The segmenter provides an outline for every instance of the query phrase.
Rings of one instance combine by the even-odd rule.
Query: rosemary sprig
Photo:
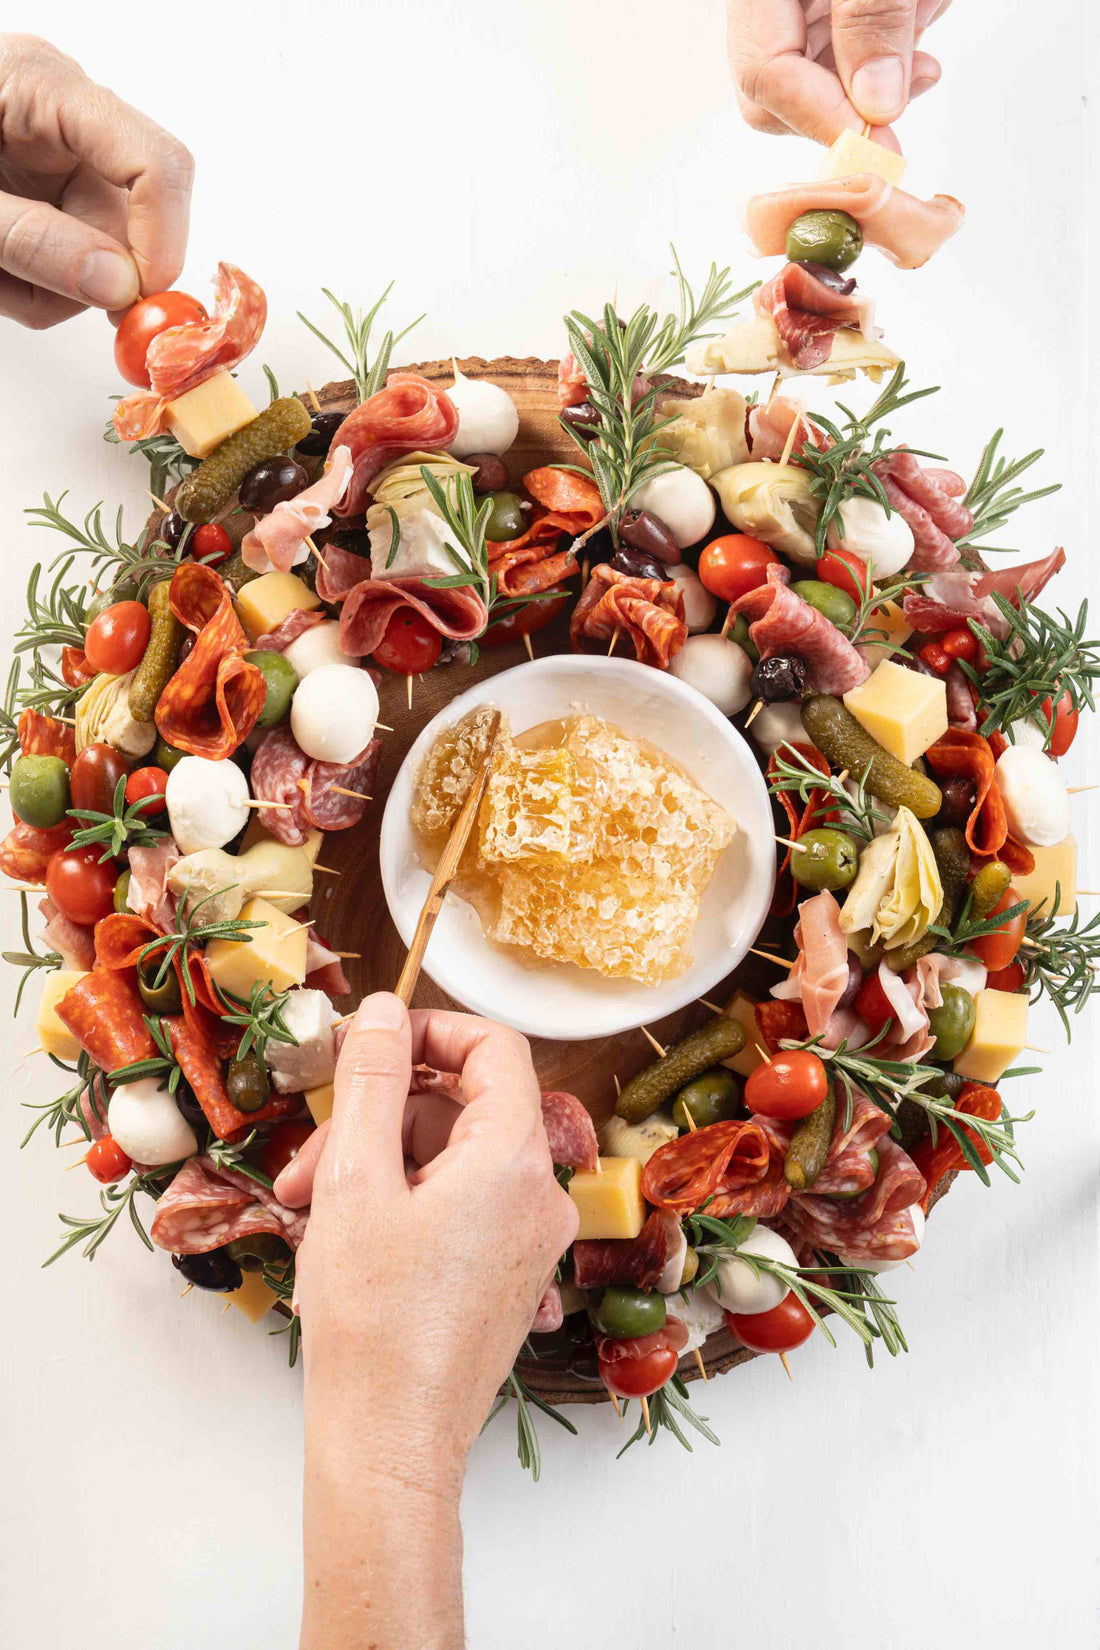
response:
[[[854,783],[854,791],[850,794],[838,776],[822,773],[805,757],[790,745],[781,745],[774,756],[774,771],[768,781],[770,794],[795,793],[806,807],[814,790],[824,792],[823,800],[816,812],[823,818],[835,809],[840,811],[842,829],[868,843],[875,836],[878,825],[889,823],[889,815],[876,806],[867,788],[870,764]]]
[[[49,571],[61,566],[54,589],[64,580],[76,554],[88,554],[94,583],[101,588],[111,588],[122,581],[134,587],[139,596],[146,584],[167,574],[166,563],[175,564],[186,554],[189,534],[185,533],[174,549],[155,537],[148,537],[139,544],[132,543],[123,536],[123,510],[120,505],[115,518],[113,535],[109,535],[102,518],[103,504],[99,502],[86,513],[82,524],[70,520],[61,509],[68,492],[62,492],[55,501],[44,493],[42,505],[25,510],[33,526],[46,527],[63,534],[71,545],[49,564]],[[86,614],[86,603],[81,589],[76,593],[81,629],[80,638],[65,638],[73,645],[82,645]],[[44,637],[28,645],[39,646],[55,638]],[[28,607],[33,594],[28,590]]]
[[[298,318],[339,360],[355,381],[357,395],[360,402],[368,399],[384,386],[393,349],[424,317],[423,313],[397,333],[390,330],[385,331],[375,359],[371,361],[369,352],[371,331],[380,310],[388,298],[394,284],[392,280],[381,295],[366,313],[338,299],[326,288],[322,288],[323,294],[335,308],[343,324],[347,353],[302,313],[298,311]]]
[[[156,1197],[164,1190],[164,1184],[183,1166],[181,1160],[169,1164],[154,1167],[133,1176],[126,1185],[106,1186],[100,1193],[101,1216],[88,1218],[60,1215],[60,1220],[69,1230],[61,1244],[42,1264],[45,1268],[79,1244],[83,1244],[82,1255],[92,1261],[99,1248],[118,1222],[123,1213],[127,1213],[136,1232],[149,1250],[154,1247],[137,1212],[134,1199],[139,1191],[149,1192]]]
[[[617,1460],[632,1446],[645,1438],[651,1447],[663,1431],[671,1432],[685,1450],[693,1454],[693,1445],[679,1423],[681,1419],[713,1445],[720,1446],[720,1440],[707,1423],[707,1418],[698,1415],[689,1403],[687,1384],[680,1375],[674,1374],[662,1387],[648,1397],[648,1404],[650,1425],[647,1431],[644,1417],[640,1418],[637,1428],[618,1452]],[[623,1406],[624,1414],[629,1406],[628,1400]]]
[[[166,432],[136,440],[127,444],[129,453],[144,457],[150,466],[149,491],[162,498],[167,489],[183,479],[201,461],[186,453],[174,436]],[[112,420],[108,420],[103,435],[104,441],[118,446],[122,443]]]
[[[143,1015],[143,1021],[157,1048],[158,1054],[129,1064],[111,1071],[107,1076],[112,1085],[134,1082],[151,1077],[163,1077],[168,1080],[164,1085],[173,1096],[177,1092],[183,1073],[176,1060],[169,1035],[160,1017]]]
[[[1072,918],[1066,923],[1058,925],[1053,914],[1036,913],[1028,920],[1019,958],[1027,967],[1026,985],[1031,988],[1033,1002],[1045,993],[1058,1013],[1069,1041],[1072,1036],[1069,1013],[1079,1013],[1093,994],[1100,990],[1100,912],[1081,927],[1079,909],[1075,908]],[[1056,885],[1054,912],[1060,903],[1060,886]]]
[[[935,933],[940,941],[935,949],[948,954],[955,954],[962,951],[975,940],[989,935],[1001,929],[1005,924],[1029,910],[1029,902],[1025,899],[992,916],[982,918],[974,916],[972,908],[972,892],[968,893],[950,926],[933,923],[929,925],[929,931]]]
[[[194,987],[186,959],[191,949],[200,948],[214,938],[228,939],[242,943],[251,943],[251,930],[267,926],[261,920],[225,919],[210,923],[197,920],[204,906],[225,891],[224,887],[212,891],[188,909],[189,886],[180,900],[173,930],[143,944],[137,959],[139,966],[147,957],[163,953],[160,967],[152,983],[154,990],[163,985],[176,959],[180,958],[182,979],[191,1004],[195,1002]]]
[[[858,1311],[869,1313],[885,1350],[892,1357],[909,1350],[896,1310],[896,1305],[884,1295],[874,1274],[845,1266],[838,1255],[823,1250],[822,1262],[830,1271],[838,1273],[851,1291],[863,1297],[863,1304],[853,1307]],[[874,1341],[867,1341],[864,1349],[868,1367],[874,1367]]]
[[[1019,608],[996,592],[992,598],[1008,625],[1008,635],[1002,640],[973,618],[967,622],[985,651],[987,663],[980,672],[968,662],[960,661],[968,678],[979,688],[984,716],[979,730],[985,738],[994,730],[1006,730],[1012,722],[1024,718],[1043,731],[1049,744],[1054,724],[1042,711],[1042,701],[1048,696],[1055,707],[1061,695],[1068,693],[1074,709],[1095,711],[1094,685],[1100,677],[1100,638],[1085,638],[1089,602],[1083,600],[1075,620],[1059,609],[1056,616],[1030,603],[1022,602]]]
[[[263,1280],[281,1302],[289,1306],[293,1297],[296,1268],[295,1258],[292,1254],[284,1265],[265,1265],[263,1269]],[[267,1331],[271,1335],[288,1335],[288,1364],[292,1369],[297,1362],[301,1345],[301,1320],[297,1314],[291,1313],[278,1328]]]
[[[36,652],[32,660],[28,673],[30,685],[17,688],[15,696],[20,707],[38,710],[43,714],[57,716],[70,714],[72,707],[83,695],[89,684],[70,685]]]
[[[20,659],[16,656],[12,661],[0,709],[0,767],[5,773],[9,773],[13,761],[20,750],[18,734],[18,695],[21,665]]]
[[[124,848],[132,846],[151,846],[168,837],[169,832],[153,827],[145,821],[150,808],[164,805],[160,793],[141,798],[130,804],[125,801],[127,775],[122,775],[117,782],[112,800],[112,812],[84,809],[68,809],[69,817],[89,822],[75,832],[66,851],[99,844],[105,845],[99,863],[119,857]]]
[[[890,656],[910,657],[905,648],[890,642],[889,633],[883,625],[874,622],[887,601],[897,601],[909,590],[920,587],[927,578],[927,574],[921,573],[894,578],[888,585],[876,589],[870,576],[863,582],[854,571],[852,577],[861,595],[855,617],[850,621],[837,626],[855,646],[888,644]]]
[[[235,1058],[242,1059],[253,1049],[262,1063],[268,1041],[274,1041],[298,1047],[297,1040],[287,1028],[283,1014],[290,995],[289,989],[277,993],[267,981],[255,981],[247,1001],[218,987],[218,994],[225,1007],[220,1017],[226,1022],[243,1028]]]
[[[29,906],[26,892],[20,894],[21,918],[21,933],[25,948],[23,952],[7,951],[0,953],[3,961],[24,971],[16,992],[13,1010],[13,1017],[18,1015],[24,991],[31,976],[40,970],[51,971],[62,967],[62,957],[55,951],[40,953],[36,950],[29,931]]]
[[[273,1185],[273,1180],[248,1160],[245,1154],[256,1144],[259,1137],[254,1127],[243,1140],[233,1143],[227,1142],[212,1134],[205,1147],[205,1152],[219,1169],[228,1169],[239,1173],[270,1190]]]
[[[678,287],[678,313],[667,314],[651,343],[646,361],[646,371],[651,374],[667,372],[684,361],[687,349],[695,343],[715,334],[705,330],[732,317],[740,303],[761,284],[756,280],[737,292],[731,292],[730,268],[719,269],[713,261],[698,301],[684,274],[675,247],[670,243],[673,268],[670,272]]]
[[[506,1387],[493,1406],[482,1427],[482,1433],[514,1396],[517,1404],[517,1452],[522,1469],[530,1472],[534,1482],[538,1482],[541,1474],[541,1450],[536,1428],[528,1406],[532,1405],[575,1436],[577,1428],[554,1407],[529,1387],[514,1368],[508,1376]]]
[[[959,550],[976,556],[988,551],[1001,553],[1011,549],[1006,546],[990,546],[977,541],[1003,526],[1019,508],[1060,490],[1059,482],[1030,492],[1012,484],[1044,455],[1044,449],[1038,449],[1019,459],[1009,461],[997,452],[1004,433],[1003,428],[997,430],[983,449],[975,474],[964,500],[974,515],[973,526],[964,539],[957,541]]]
[[[13,650],[17,655],[49,646],[66,646],[83,647],[87,625],[87,604],[83,586],[72,582],[68,576],[75,559],[72,553],[61,559],[59,569],[47,592],[40,597],[39,588],[43,573],[42,563],[36,564],[31,571],[26,594],[27,614],[15,636]]]
[[[37,1116],[21,1142],[21,1149],[25,1146],[44,1124],[47,1132],[53,1134],[55,1147],[60,1145],[60,1136],[69,1125],[75,1125],[90,1142],[91,1136],[81,1108],[81,1099],[86,1092],[90,1092],[95,1109],[101,1120],[106,1119],[107,1099],[102,1073],[82,1051],[75,1068],[52,1056],[48,1057],[61,1069],[77,1075],[77,1081],[59,1096],[43,1104],[23,1102],[24,1108],[37,1112]]]

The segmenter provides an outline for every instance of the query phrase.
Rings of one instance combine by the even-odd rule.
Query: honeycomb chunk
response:
[[[411,824],[429,848],[440,849],[446,841],[486,752],[495,709],[491,706],[482,706],[469,713],[441,734],[424,759],[415,782],[411,815]],[[503,714],[494,755],[494,764],[509,753],[511,742],[507,716]]]
[[[506,862],[565,858],[571,850],[574,820],[579,820],[579,799],[573,794],[578,772],[572,755],[564,748],[525,749],[513,747],[494,760],[479,818],[479,856],[481,864],[491,867]]]

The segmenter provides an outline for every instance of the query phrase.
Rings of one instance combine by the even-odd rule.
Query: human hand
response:
[[[186,244],[193,161],[187,149],[163,129],[84,75],[78,65],[47,42],[25,34],[0,34],[0,313],[35,329],[49,327],[91,306],[113,311],[125,310],[139,295],[167,289],[181,272]]]
[[[739,106],[749,126],[767,133],[799,133],[828,146],[846,129],[859,129],[870,121],[876,141],[897,150],[897,138],[886,128],[903,113],[909,101],[936,84],[942,71],[936,58],[915,48],[926,28],[947,10],[952,0],[728,0],[728,50]]]

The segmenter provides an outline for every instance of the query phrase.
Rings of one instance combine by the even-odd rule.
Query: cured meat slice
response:
[[[32,708],[26,708],[20,714],[17,725],[17,736],[21,755],[46,755],[58,757],[71,767],[76,758],[75,729]]]
[[[182,856],[171,838],[146,847],[131,846],[128,852],[128,862],[131,875],[127,900],[130,908],[160,934],[165,934],[174,929],[177,901],[167,888],[167,875]]]
[[[369,581],[372,576],[372,564],[370,558],[358,555],[331,540],[324,548],[324,563],[318,567],[316,577],[316,588],[318,596],[326,603],[338,604],[359,584]]]
[[[442,636],[455,641],[473,640],[485,629],[488,616],[486,603],[474,585],[439,587],[424,579],[410,576],[388,580],[366,579],[347,592],[340,617],[339,644],[342,651],[353,658],[375,653],[391,620],[402,607],[409,607],[432,625]]]
[[[960,558],[954,541],[965,536],[973,526],[973,515],[967,506],[937,483],[934,472],[924,472],[914,455],[904,450],[900,450],[874,463],[873,468],[891,505],[908,525],[913,533],[915,548],[907,567],[913,572],[937,572],[953,567]]]
[[[79,1103],[81,1116],[90,1139],[96,1141],[108,1134],[107,1117],[108,1113],[109,1093],[101,1073],[93,1077],[80,1097]]]
[[[902,447],[875,465],[875,473],[881,477],[890,476],[914,503],[923,508],[941,531],[954,541],[964,537],[972,530],[974,522],[973,512],[960,500],[959,489],[965,490],[965,485],[955,472],[923,468],[913,453]]]
[[[412,372],[392,372],[385,387],[355,408],[340,425],[333,438],[332,449],[343,446],[349,450],[353,467],[349,486],[334,509],[336,516],[349,517],[363,514],[370,492],[370,482],[394,458],[411,451],[447,451],[458,430],[458,411],[444,390]]]
[[[91,927],[78,924],[63,916],[51,900],[47,898],[39,901],[39,910],[46,923],[41,937],[48,946],[59,954],[64,968],[83,972],[91,969],[95,962],[94,932]]]
[[[753,299],[757,312],[771,316],[793,365],[802,370],[809,371],[828,360],[835,332],[841,328],[859,331],[872,340],[877,334],[872,324],[873,303],[857,294],[841,295],[800,264],[788,263],[757,291]]]
[[[523,478],[526,491],[543,508],[523,534],[514,540],[488,543],[490,577],[496,575],[498,593],[508,596],[528,595],[548,590],[578,569],[571,550],[557,551],[558,540],[566,533],[575,538],[595,526],[605,514],[598,488],[589,478],[549,465],[528,472]]]
[[[328,616],[323,609],[311,609],[296,608],[272,630],[257,637],[253,645],[255,650],[282,652],[301,635],[318,624],[326,622]]]
[[[120,440],[130,442],[163,432],[167,405],[221,371],[232,369],[252,351],[261,336],[266,321],[267,303],[263,290],[236,266],[220,261],[215,280],[215,304],[212,316],[165,329],[149,343],[146,360],[151,389],[127,395],[118,402],[114,414],[114,425]]]
[[[756,1022],[769,1051],[774,1054],[779,1051],[781,1041],[804,1041],[809,1034],[804,1011],[800,1002],[787,1002],[775,1000],[760,1002],[756,1008]]]
[[[48,828],[35,828],[18,819],[0,843],[0,870],[7,876],[20,882],[38,884],[43,883],[50,858],[69,844],[75,828],[71,820],[67,819],[58,825]]]
[[[977,718],[974,693],[971,684],[957,661],[953,661],[944,678],[948,719],[951,726],[970,732],[977,731]]]
[[[642,1194],[656,1208],[681,1216],[693,1213],[707,1203],[708,1212],[720,1217],[732,1213],[775,1214],[785,1203],[790,1190],[782,1180],[782,1161],[779,1162],[779,1186],[771,1174],[771,1154],[767,1137],[756,1122],[731,1120],[709,1125],[658,1147],[643,1167]]]
[[[646,1335],[622,1338],[597,1336],[595,1342],[598,1358],[603,1359],[610,1357],[616,1360],[639,1360],[658,1350],[670,1349],[679,1352],[686,1348],[689,1337],[687,1327],[681,1319],[668,1315],[663,1328]]]
[[[957,1140],[948,1130],[940,1128],[938,1140],[934,1143],[930,1133],[922,1137],[914,1147],[911,1155],[915,1166],[925,1179],[926,1189],[920,1204],[926,1213],[936,1187],[947,1173],[971,1168]],[[961,1090],[955,1102],[955,1111],[991,1122],[1001,1119],[1002,1100],[995,1088],[969,1081]],[[967,1137],[983,1164],[988,1166],[992,1160],[992,1150],[974,1132],[966,1129]]]
[[[875,1173],[869,1154],[891,1127],[890,1118],[863,1094],[856,1091],[853,1096],[852,1115],[847,1128],[843,1124],[843,1108],[838,1108],[838,1115],[825,1164],[813,1188],[815,1196],[853,1195],[867,1190],[874,1183]],[[774,1153],[784,1160],[798,1125],[797,1121],[784,1121],[760,1116],[755,1119],[766,1135]],[[794,1193],[791,1200],[807,1195]]]
[[[299,781],[305,782],[312,760],[301,749],[288,727],[280,726],[269,731],[262,739],[253,756],[250,781],[254,798],[261,802],[273,802],[283,806],[258,810],[258,816],[264,829],[288,846],[300,846],[306,842],[312,829],[305,814],[304,793]]]
[[[784,1212],[785,1222],[798,1237],[817,1248],[830,1249],[852,1265],[905,1259],[920,1247],[910,1210],[926,1194],[925,1180],[913,1160],[885,1133],[876,1144],[880,1164],[873,1184],[861,1196],[849,1202],[837,1202],[819,1194],[792,1197]]]
[[[308,538],[330,524],[332,511],[347,488],[352,472],[351,452],[347,446],[333,446],[324,470],[318,479],[293,498],[279,502],[269,514],[256,521],[241,543],[241,555],[246,565],[261,574],[271,570],[288,571],[295,563]]]
[[[544,1293],[530,1327],[530,1333],[551,1333],[560,1328],[564,1320],[563,1306],[560,1289],[556,1282],[551,1282]]]
[[[222,1055],[211,1033],[210,1015],[164,1016],[163,1023],[170,1038],[174,1055],[212,1130],[221,1139],[229,1140],[259,1123],[283,1116],[298,1106],[300,1096],[288,1095],[272,1099],[260,1109],[247,1113],[241,1112],[230,1099],[225,1080]],[[239,1039],[235,1033],[232,1040],[235,1047]]]
[[[776,793],[776,799],[787,816],[789,828],[786,836],[796,842],[808,829],[833,822],[837,816],[836,810],[825,806],[826,791],[815,787],[810,793],[808,801],[800,811],[794,794],[786,790]],[[776,887],[771,909],[775,913],[786,917],[793,910],[798,896],[798,888],[790,874],[791,859],[795,850],[788,847],[778,869]],[[827,758],[811,744],[785,744],[780,751],[795,751],[827,777],[832,773]],[[770,781],[777,773],[778,751],[769,758],[768,776]]]
[[[840,907],[831,892],[824,891],[801,903],[794,938],[798,948],[798,958],[786,984],[801,1001],[809,1034],[815,1036],[823,1034],[848,985],[849,978],[847,941],[840,927]]]
[[[553,1161],[556,1165],[581,1170],[593,1171],[597,1168],[598,1146],[594,1124],[587,1110],[575,1096],[566,1091],[543,1092],[541,1099],[542,1117]]]
[[[307,770],[302,812],[311,827],[323,830],[339,830],[354,826],[363,818],[373,790],[384,740],[375,737],[349,765],[313,760]],[[361,797],[353,797],[343,793],[353,790],[360,792]],[[332,788],[337,785],[342,788],[338,791]]]
[[[924,202],[873,174],[857,174],[848,177],[795,184],[750,198],[743,210],[742,223],[757,252],[763,256],[784,254],[787,230],[798,216],[811,210],[838,210],[847,212],[859,222],[866,242],[877,247],[900,268],[917,268],[927,261],[962,224],[966,208],[949,195],[937,195]]]
[[[767,582],[746,592],[731,605],[730,614],[746,613],[750,621],[750,636],[763,658],[778,652],[792,653],[803,659],[807,667],[808,683],[813,691],[839,695],[861,684],[870,674],[870,667],[847,638],[824,615],[789,588],[790,572],[783,564],[773,563],[767,568]]]
[[[239,1043],[239,1033],[218,1018],[223,1005],[209,976],[204,954],[193,947],[187,951],[186,964],[177,954],[174,964],[181,988],[185,1018],[199,1024],[204,1036],[213,1041],[223,1056]],[[153,941],[157,947],[148,954],[154,957],[162,952],[164,937],[139,915],[115,913],[101,920],[95,927],[95,947],[98,963],[109,970],[128,971],[137,965],[143,949]],[[191,989],[187,990],[187,976]]]
[[[995,776],[995,761],[989,742],[978,733],[959,728],[951,728],[925,752],[925,759],[935,776],[963,776],[975,784],[976,802],[968,819],[965,832],[967,843],[972,852],[982,857],[997,854],[1004,845],[1007,835],[1007,817]]]
[[[88,661],[83,649],[64,645],[61,650],[61,671],[64,682],[71,687],[80,687],[93,680],[97,673]]]
[[[55,1006],[58,1016],[93,1062],[107,1073],[137,1061],[153,1057],[157,1053],[154,1041],[144,1022],[144,1007],[132,977],[123,971],[112,970],[98,964],[77,982]]]
[[[623,1285],[648,1290],[655,1286],[665,1267],[670,1253],[676,1244],[681,1230],[679,1217],[666,1212],[654,1212],[649,1216],[638,1238],[616,1240],[578,1240],[573,1245],[574,1281],[579,1289],[605,1288],[612,1285]]]
[[[1008,635],[1008,624],[992,598],[996,593],[1017,607],[1035,599],[1050,580],[1065,564],[1065,551],[1060,546],[1046,558],[995,571],[986,572],[957,570],[934,575],[920,591],[907,592],[903,600],[904,617],[915,629],[929,634],[966,626],[970,618],[978,622],[1002,640]]]
[[[289,1210],[266,1188],[233,1171],[217,1167],[208,1156],[194,1156],[183,1165],[159,1199],[150,1228],[150,1237],[157,1246],[178,1254],[202,1254],[244,1237],[267,1233],[283,1238],[296,1250],[305,1236],[309,1210]]]
[[[619,631],[632,642],[638,662],[666,670],[672,657],[681,650],[687,637],[682,591],[675,582],[631,577],[604,563],[593,568],[590,578],[575,606],[570,623],[570,635],[575,652],[581,639],[606,640]]]
[[[343,996],[349,993],[351,989],[338,954],[329,949],[312,926],[307,935],[306,977],[304,983],[306,988],[321,990],[331,997]]]
[[[586,379],[573,353],[569,352],[559,360],[558,372],[557,398],[559,410],[583,403],[587,398],[588,391]]]
[[[235,613],[229,588],[209,566],[186,562],[174,574],[170,589],[170,605],[178,620],[197,635],[194,648],[167,683],[156,706],[155,721],[159,733],[171,746],[211,760],[228,759],[250,733],[263,709],[266,693],[263,672],[242,657],[252,647]]]

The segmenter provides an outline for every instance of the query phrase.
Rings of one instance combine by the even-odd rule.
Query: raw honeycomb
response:
[[[580,824],[580,799],[575,793],[578,769],[571,753],[561,748],[525,750],[511,745],[503,753],[496,753],[479,816],[479,862],[488,868],[509,861],[540,861],[550,857],[561,860],[577,849],[573,831],[574,823]]]
[[[487,749],[494,708],[486,705],[471,712],[443,732],[427,754],[416,776],[410,822],[429,848],[440,849],[446,841]],[[503,714],[496,749],[498,754],[510,748],[508,717]]]

